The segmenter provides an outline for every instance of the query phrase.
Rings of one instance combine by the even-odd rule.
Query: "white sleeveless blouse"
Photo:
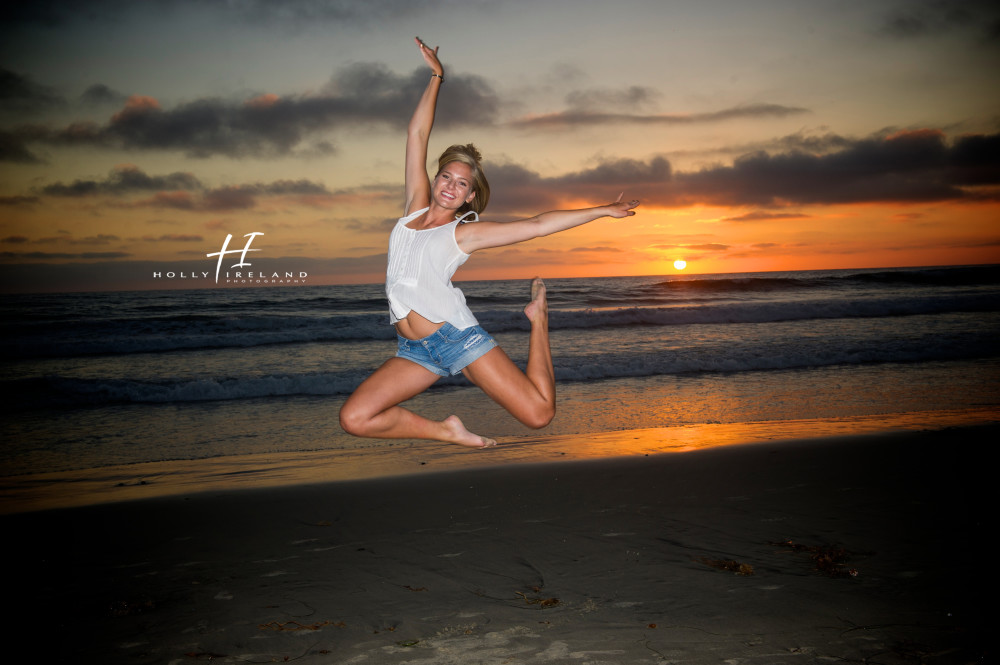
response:
[[[414,230],[405,225],[429,209],[425,208],[399,219],[390,236],[386,280],[386,294],[389,300],[390,323],[394,324],[403,319],[412,311],[435,323],[448,322],[461,330],[479,323],[468,307],[463,292],[451,284],[451,276],[470,257],[458,247],[455,235],[456,226],[464,221],[478,221],[478,216],[472,211],[448,224],[430,229]],[[464,220],[470,213],[475,219]]]

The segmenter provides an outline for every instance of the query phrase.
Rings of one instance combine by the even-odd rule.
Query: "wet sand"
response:
[[[207,492],[0,516],[13,566],[10,598],[32,652],[40,661],[83,663],[263,662],[400,664],[603,663],[776,663],[789,662],[966,663],[990,660],[985,603],[993,574],[986,530],[988,451],[1000,427],[979,427],[759,443],[686,452],[495,467],[260,489]]]

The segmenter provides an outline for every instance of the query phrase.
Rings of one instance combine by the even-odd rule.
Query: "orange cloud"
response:
[[[278,95],[271,93],[266,93],[256,97],[246,100],[245,105],[251,108],[268,108],[275,105],[280,99]]]
[[[117,113],[112,118],[112,122],[117,123],[132,117],[151,111],[161,110],[159,102],[153,97],[141,95],[133,95],[128,98],[123,109]]]
[[[901,130],[886,136],[886,141],[914,140],[919,141],[944,141],[946,137],[944,133],[940,129],[923,128],[925,129],[907,130]]]

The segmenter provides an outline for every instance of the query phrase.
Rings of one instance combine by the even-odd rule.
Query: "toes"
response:
[[[545,293],[545,285],[541,278],[537,277],[533,279],[531,286],[531,299],[536,300],[540,293]]]

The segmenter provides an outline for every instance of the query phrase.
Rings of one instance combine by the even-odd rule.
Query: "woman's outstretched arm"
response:
[[[431,49],[418,38],[415,39],[422,56],[431,69],[430,80],[414,112],[409,125],[406,146],[405,169],[405,200],[404,215],[430,205],[430,184],[427,172],[427,154],[428,142],[434,120],[438,94],[443,78],[443,68],[437,57],[437,47]]]
[[[456,231],[456,239],[460,248],[467,254],[478,250],[509,245],[559,232],[582,225],[603,217],[621,218],[634,215],[634,208],[639,205],[639,200],[621,201],[621,194],[616,201],[607,205],[590,208],[571,210],[561,210],[546,212],[531,218],[504,223],[496,222],[483,222],[460,225]]]

